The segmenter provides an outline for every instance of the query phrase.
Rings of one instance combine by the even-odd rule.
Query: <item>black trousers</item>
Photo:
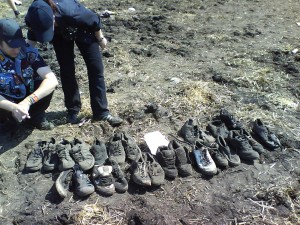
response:
[[[75,112],[79,112],[81,108],[81,103],[79,89],[75,74],[75,64],[74,43],[76,43],[85,62],[87,69],[89,83],[90,99],[90,103],[94,118],[100,118],[109,114],[108,105],[106,94],[106,89],[104,77],[104,68],[101,53],[96,38],[94,40],[82,41],[85,38],[81,36],[80,41],[67,40],[58,32],[56,31],[52,42],[60,68],[60,76],[65,99],[65,105],[69,113]]]
[[[45,119],[45,112],[49,106],[53,95],[53,91],[52,93],[45,97],[41,99],[30,107],[29,112],[30,118],[31,116],[30,120],[32,124],[38,124],[44,121]],[[11,112],[3,109],[0,109],[0,122],[3,123],[15,121],[15,120],[13,117]],[[40,80],[36,80],[38,81],[34,81],[34,90],[36,90],[40,85],[42,81]],[[13,102],[18,103],[20,102],[24,99],[19,99],[21,100],[16,100]]]

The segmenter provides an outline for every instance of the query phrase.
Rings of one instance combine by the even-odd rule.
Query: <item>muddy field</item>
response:
[[[115,14],[102,20],[106,37],[110,40],[108,50],[103,52],[108,96],[110,110],[125,119],[125,123],[118,128],[112,128],[107,123],[90,121],[91,113],[88,94],[86,68],[80,55],[76,56],[78,79],[81,85],[83,105],[81,115],[87,122],[82,126],[66,124],[61,85],[57,89],[46,116],[57,126],[51,131],[32,130],[24,126],[14,133],[1,136],[0,177],[0,224],[137,224],[281,224],[300,224],[300,108],[299,104],[300,86],[300,67],[299,38],[300,6],[297,1],[231,0],[169,1],[140,1],[84,0],[83,4],[99,13],[108,10]],[[174,136],[180,139],[178,132],[184,123],[190,118],[197,120],[203,130],[224,106],[249,129],[255,119],[260,118],[280,138],[283,148],[268,152],[252,163],[242,162],[239,166],[218,171],[217,175],[207,178],[194,169],[191,177],[168,180],[159,188],[145,188],[135,185],[130,178],[130,171],[126,170],[126,176],[129,181],[129,191],[106,198],[94,192],[89,198],[83,199],[71,193],[64,199],[59,198],[54,183],[60,172],[48,173],[41,172],[27,173],[24,169],[27,155],[38,140],[49,140],[52,136],[58,141],[62,138],[70,139],[77,137],[92,145],[95,137],[107,142],[115,130],[127,131],[134,138],[143,151],[148,151],[143,136],[150,131],[159,131],[171,140]],[[59,77],[59,68],[51,45],[41,45],[40,52]],[[13,18],[13,12],[1,1],[1,16]],[[30,1],[24,0],[20,7],[21,15],[18,21],[24,26],[23,18]]]

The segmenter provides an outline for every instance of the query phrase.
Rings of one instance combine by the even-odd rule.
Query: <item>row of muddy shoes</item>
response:
[[[221,109],[219,116],[216,116],[214,120],[208,123],[205,130],[201,130],[199,125],[192,119],[190,119],[181,127],[180,134],[183,139],[192,146],[195,162],[200,172],[211,176],[217,174],[217,167],[224,168],[231,166],[238,166],[241,162],[241,160],[248,161],[253,161],[259,159],[261,154],[266,154],[267,149],[271,151],[276,149],[281,148],[281,143],[274,133],[259,119],[257,119],[253,122],[251,131],[249,132],[244,128],[243,124],[225,109]]]
[[[108,196],[112,195],[116,192],[123,193],[128,190],[127,170],[129,170],[133,182],[142,186],[161,186],[165,181],[165,177],[173,179],[179,176],[184,177],[192,175],[194,165],[196,171],[209,176],[217,174],[217,167],[223,168],[240,165],[241,160],[252,161],[258,159],[260,154],[264,154],[267,148],[272,150],[281,146],[278,139],[260,120],[256,120],[251,131],[258,138],[259,142],[251,136],[235,118],[222,108],[219,119],[208,123],[207,130],[203,131],[193,119],[189,119],[181,128],[180,134],[184,141],[177,139],[171,140],[167,146],[159,146],[155,156],[148,151],[142,152],[134,139],[125,132],[118,131],[105,143],[96,139],[92,146],[76,138],[72,141],[62,140],[57,143],[53,137],[50,141],[39,141],[29,155],[26,164],[26,170],[30,172],[42,170],[48,172],[60,170],[60,174],[55,183],[59,195],[64,198],[68,195],[69,191],[74,191],[78,196],[83,197],[92,194],[95,190],[100,194]],[[182,142],[187,144],[178,144]]]

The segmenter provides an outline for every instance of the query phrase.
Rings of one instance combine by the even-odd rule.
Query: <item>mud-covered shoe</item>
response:
[[[165,172],[165,176],[173,179],[177,177],[178,175],[178,171],[175,164],[176,162],[176,156],[175,151],[170,149],[166,146],[161,146],[159,147],[158,147],[156,155],[158,161],[164,170]]]
[[[57,168],[59,163],[59,159],[57,154],[56,149],[55,139],[54,138],[50,138],[52,139],[47,143],[47,147],[44,151],[43,166],[43,170],[49,172],[47,171],[52,171],[56,169]]]
[[[92,180],[95,186],[97,192],[98,192],[103,195],[108,196],[110,196],[114,194],[115,192],[114,179],[112,173],[113,169],[112,166],[108,165],[99,166],[95,165],[93,168],[92,176]]]
[[[73,168],[73,167],[75,164],[74,160],[71,158],[70,153],[69,153],[72,147],[70,142],[64,139],[61,142],[56,145],[56,151],[58,155],[59,161],[58,169],[61,171],[67,170]]]
[[[240,158],[243,159],[247,161],[251,161],[255,160],[259,158],[259,153],[254,150],[250,144],[246,136],[244,135],[239,135],[235,132],[234,131],[230,131],[230,133],[227,139],[226,139],[230,147],[235,151],[236,151]]]
[[[79,167],[79,165],[75,165],[74,168],[75,171],[73,175],[73,182],[74,190],[77,195],[81,197],[84,197],[89,195],[93,193],[95,190],[94,186],[90,180],[87,174],[84,174],[82,170]]]
[[[151,179],[151,186],[159,186],[163,184],[164,184],[165,178],[165,173],[163,169],[160,164],[159,164],[151,153],[147,152],[145,157],[146,159],[147,167],[148,169],[148,173]]]
[[[121,125],[123,123],[123,119],[119,118],[121,117],[111,115],[110,113],[109,115],[107,115],[103,117],[94,117],[93,119],[97,121],[107,121],[110,125],[114,127],[117,126]]]
[[[177,168],[179,175],[184,176],[182,177],[190,176],[192,173],[192,169],[191,162],[189,159],[187,149],[180,145],[174,140],[171,140],[169,143],[168,147],[169,149],[174,151],[176,156],[176,159],[175,164]]]
[[[229,113],[226,109],[222,108],[220,111],[220,118],[223,123],[225,123],[225,124],[229,130],[232,130],[237,129],[235,130],[241,129],[243,128],[243,124],[239,121],[235,119],[233,115]]]
[[[220,120],[215,120],[210,122],[209,122],[207,126],[207,129],[216,139],[218,136],[222,136],[223,138],[227,138],[228,134],[229,134],[229,132],[227,128],[224,123]]]
[[[67,197],[68,193],[71,188],[72,184],[72,179],[74,172],[73,168],[61,172],[59,176],[55,182],[55,186],[57,191],[59,195],[63,198]]]
[[[200,129],[199,130],[199,138],[198,140],[205,145],[209,147],[215,147],[213,148],[217,147],[216,143],[216,139],[212,136],[210,135],[208,131],[204,131]]]
[[[94,144],[92,145],[91,150],[90,150],[93,155],[95,159],[95,165],[102,166],[100,165],[104,165],[105,162],[108,157],[107,151],[105,143],[100,141],[97,139],[96,139]]]
[[[151,186],[151,179],[148,172],[148,168],[147,164],[146,159],[145,160],[142,154],[140,158],[138,161],[132,161],[131,166],[132,173],[131,177],[133,181],[134,182],[139,185],[144,186]]]
[[[72,149],[70,150],[70,154],[71,156],[78,165],[79,163],[80,168],[84,171],[86,171],[90,169],[94,166],[95,162],[94,156],[91,154],[90,149],[90,145],[89,145],[86,143],[75,138],[74,140]]]
[[[270,131],[268,127],[265,126],[263,122],[259,119],[256,119],[254,123],[253,124],[252,130],[255,135],[260,142],[262,144],[268,148],[268,149],[273,150],[282,146],[279,140],[274,133]]]
[[[116,192],[121,193],[123,193],[127,191],[128,189],[128,183],[125,177],[124,178],[124,174],[120,167],[118,163],[112,159],[109,159],[109,162],[112,167],[112,173],[114,180],[114,184]]]
[[[211,156],[208,149],[210,149],[209,148],[203,145],[198,141],[196,141],[193,147],[193,152],[197,166],[201,173],[202,173],[205,175],[212,176],[216,174],[217,173],[217,169],[216,165]]]
[[[27,159],[25,167],[28,172],[33,172],[37,171],[41,169],[43,164],[43,156],[44,156],[43,152],[44,150],[47,146],[47,141],[41,141],[37,143],[34,148],[29,154]]]
[[[191,118],[187,120],[180,130],[180,134],[184,139],[184,140],[192,144],[194,144],[197,139],[198,139],[199,135],[199,129],[197,124]]]
[[[263,146],[259,143],[251,136],[249,132],[248,132],[244,129],[242,129],[238,131],[240,135],[245,135],[247,138],[249,142],[253,149],[259,153],[260,154],[262,154],[266,152]]]
[[[216,165],[221,168],[228,167],[229,165],[228,161],[224,153],[219,146],[218,144],[218,147],[213,149],[213,152],[212,150],[211,155]]]
[[[141,151],[139,147],[136,143],[134,139],[126,133],[125,132],[123,133],[122,144],[123,146],[126,154],[126,158],[131,161],[134,161],[139,159],[141,154]]]
[[[109,157],[114,160],[118,163],[120,164],[124,163],[126,158],[126,154],[122,143],[122,134],[118,133],[115,133],[113,137],[111,138],[107,144],[107,149]]]
[[[238,166],[240,163],[240,159],[236,152],[236,151],[229,147],[227,143],[222,136],[218,136],[217,141],[217,142],[219,146],[219,151],[222,152],[225,157],[228,161],[229,166]]]

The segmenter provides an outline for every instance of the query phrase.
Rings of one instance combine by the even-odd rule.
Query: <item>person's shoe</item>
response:
[[[94,186],[88,177],[88,175],[83,173],[83,172],[79,167],[78,165],[75,165],[74,168],[75,171],[73,175],[73,183],[75,192],[78,196],[83,197],[87,196],[93,193],[95,190]]]
[[[56,126],[51,122],[50,122],[45,119],[41,122],[37,122],[39,123],[32,122],[33,126],[40,130],[51,130]]]
[[[260,154],[262,154],[266,152],[263,146],[259,143],[251,136],[249,132],[248,132],[244,129],[242,129],[238,132],[240,132],[240,135],[245,135],[247,138],[249,142],[253,149],[259,153]]]
[[[139,159],[141,154],[141,150],[140,149],[133,138],[124,132],[123,134],[122,143],[123,146],[126,154],[126,158],[130,160],[130,161],[134,161]]]
[[[28,156],[25,167],[28,172],[33,172],[37,171],[41,169],[43,164],[43,152],[44,150],[47,146],[47,142],[45,141],[41,141],[37,143],[34,148],[30,153]]]
[[[107,144],[107,149],[109,157],[114,160],[118,163],[121,164],[125,162],[126,154],[124,148],[122,144],[122,134],[118,133],[115,133],[113,137],[111,138]]]
[[[243,126],[241,122],[235,119],[233,115],[229,113],[226,109],[222,108],[220,112],[220,118],[222,122],[224,122],[228,129],[232,130],[236,129],[236,130],[244,128],[243,127]]]
[[[180,135],[184,138],[184,140],[192,144],[194,144],[197,139],[198,139],[199,135],[199,129],[197,124],[190,118],[189,120],[185,122],[185,123],[182,127],[180,131]]]
[[[92,180],[95,186],[97,192],[106,196],[109,196],[114,194],[115,193],[115,189],[113,176],[112,173],[113,169],[112,166],[107,165],[99,166],[95,165],[93,168],[92,176]]]
[[[136,161],[133,161],[131,164],[132,175],[131,176],[133,181],[137,184],[143,186],[151,186],[151,179],[149,175],[148,170],[146,159],[145,160],[142,154],[140,158]]]
[[[216,165],[217,166],[221,168],[228,167],[229,165],[228,161],[224,153],[219,146],[218,144],[218,147],[214,149],[213,150],[211,154],[212,157]]]
[[[148,173],[151,179],[151,186],[159,186],[163,184],[164,184],[165,177],[165,173],[163,169],[159,163],[156,160],[153,155],[149,152],[147,152],[145,156],[144,156],[146,160],[148,171]]]
[[[236,152],[231,148],[228,146],[226,142],[222,136],[218,136],[217,141],[217,142],[219,146],[219,150],[225,157],[228,161],[229,166],[238,166],[240,163],[240,159]]]
[[[61,142],[56,145],[56,151],[58,155],[59,160],[59,164],[58,167],[60,171],[62,171],[70,169],[75,165],[75,163],[71,157],[69,151],[70,153],[71,147],[71,146],[70,142],[66,140],[62,140]]]
[[[97,139],[96,139],[94,144],[91,148],[91,150],[90,150],[93,155],[95,159],[95,165],[102,166],[100,165],[104,165],[105,162],[108,157],[107,151],[105,143],[102,142]]]
[[[254,123],[252,129],[253,132],[261,143],[265,146],[271,150],[281,147],[281,144],[279,140],[274,133],[271,132],[268,127],[265,126],[263,122],[259,119],[256,119]]]
[[[124,178],[124,174],[120,167],[118,163],[112,159],[109,159],[109,162],[112,167],[112,174],[114,178],[114,184],[116,192],[121,193],[123,193],[127,191],[128,189],[128,183],[125,177]]]
[[[220,120],[215,120],[210,122],[209,122],[207,126],[207,129],[216,139],[218,136],[222,136],[223,138],[227,138],[228,134],[229,134],[229,132],[227,128],[224,123]]]
[[[69,170],[62,171],[59,176],[55,182],[55,186],[57,191],[59,195],[63,198],[67,197],[69,191],[72,185],[72,179],[74,172],[74,170],[72,169],[67,169]]]
[[[74,124],[75,124],[79,123],[78,112],[76,112],[70,111],[69,113],[68,111],[67,118],[67,123]]]
[[[217,168],[215,163],[211,157],[207,147],[203,145],[198,141],[196,141],[193,147],[193,152],[195,159],[197,165],[201,173],[206,174],[204,175],[212,176],[216,174],[217,172]]]
[[[55,138],[51,138],[51,140],[47,143],[47,147],[44,151],[43,169],[43,170],[48,172],[51,171],[55,170],[58,166],[59,160],[56,150]]]
[[[84,171],[86,171],[90,169],[94,166],[95,162],[95,160],[93,156],[90,151],[90,146],[86,143],[75,138],[74,140],[72,149],[69,151],[71,156],[78,165],[79,163],[80,168]]]
[[[178,172],[178,174],[184,177],[189,176],[192,174],[192,169],[191,162],[189,159],[187,149],[180,145],[174,140],[172,140],[171,142],[170,140],[168,147],[169,149],[174,151],[176,156],[176,159],[175,164],[177,168]]]
[[[176,155],[174,151],[174,150],[169,149],[167,146],[159,146],[157,150],[156,156],[158,160],[158,161],[164,170],[165,172],[165,176],[173,179],[177,177],[178,175],[178,171],[175,164],[176,160]]]
[[[245,160],[247,161],[251,161],[255,160],[259,158],[259,153],[254,150],[253,149],[245,135],[239,135],[235,132],[234,131],[230,131],[227,141],[230,147],[233,148],[234,151],[236,151],[240,158]]]
[[[93,119],[97,121],[107,121],[110,125],[114,127],[117,126],[121,125],[123,123],[123,119],[121,119],[121,118],[117,116],[113,116],[110,114],[107,115],[103,117],[94,117]]]

